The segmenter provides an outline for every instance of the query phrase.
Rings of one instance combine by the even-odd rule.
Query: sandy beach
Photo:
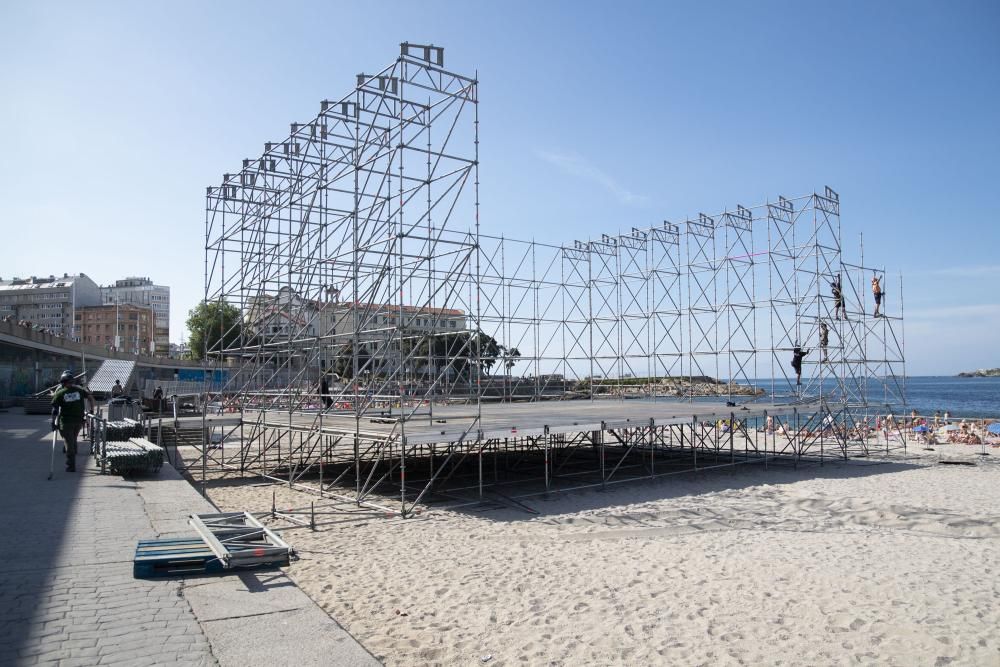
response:
[[[369,649],[389,665],[439,664],[446,665],[769,664],[1000,665],[1000,582],[1000,449],[980,458],[978,447],[944,445],[931,452],[913,448],[907,458],[886,462],[863,460],[794,468],[789,465],[716,470],[530,501],[538,516],[510,509],[429,510],[405,521],[341,505],[317,531],[285,527],[282,532],[302,556],[288,571],[292,578]],[[267,510],[276,487],[278,508],[307,507],[316,497],[282,487],[248,485],[212,488],[210,497],[222,510]],[[944,465],[942,459],[976,465]]]

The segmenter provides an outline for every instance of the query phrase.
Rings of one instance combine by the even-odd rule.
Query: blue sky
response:
[[[508,235],[559,240],[687,216],[832,187],[840,192],[845,246],[864,231],[866,258],[905,274],[907,370],[912,374],[946,374],[1000,363],[1000,256],[996,195],[1000,173],[1000,6],[997,2],[699,3],[476,2],[380,3],[67,3],[22,1],[0,5],[0,125],[1,277],[84,271],[102,283],[135,273],[172,286],[172,339],[179,340],[186,312],[202,295],[204,188],[261,151],[263,142],[285,136],[289,123],[314,117],[320,99],[341,97],[352,87],[355,74],[388,65],[402,40],[444,46],[448,65],[460,72],[480,72],[483,223]]]

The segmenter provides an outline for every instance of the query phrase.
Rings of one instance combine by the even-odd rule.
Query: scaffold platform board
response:
[[[262,525],[248,512],[191,515],[189,522],[198,535],[138,542],[134,559],[133,574],[135,578],[149,578],[196,574],[222,573],[230,570],[288,566],[294,551],[277,534]]]
[[[212,551],[198,535],[171,539],[143,540],[138,543],[133,563],[133,577],[138,578],[151,578],[195,574],[218,573],[224,570],[221,563]]]
[[[405,422],[405,436],[407,444],[438,443],[485,440],[497,438],[538,436],[548,433],[568,433],[648,426],[664,426],[722,419],[790,415],[796,412],[811,413],[820,405],[814,400],[791,404],[778,404],[761,402],[728,407],[724,401],[687,402],[683,401],[617,400],[483,404],[477,420],[476,406],[460,405],[436,406],[416,412],[407,411],[404,417],[399,410],[370,411],[359,423],[352,413],[324,413],[321,424],[316,413],[298,413],[289,418],[288,413],[247,413],[247,422],[259,421],[272,429],[313,430],[329,434],[353,434],[357,431],[372,439],[388,439],[400,434],[399,423]]]

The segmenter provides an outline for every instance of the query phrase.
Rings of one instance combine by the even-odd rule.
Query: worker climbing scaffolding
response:
[[[881,279],[877,274],[873,273],[871,281],[871,287],[875,304],[873,315],[873,317],[880,317],[881,313],[880,311],[884,292],[881,283]]]
[[[797,341],[793,349],[793,355],[791,365],[795,371],[796,375],[796,385],[801,385],[802,362],[804,357],[810,353],[810,350],[803,350]]]
[[[819,325],[819,344],[822,355],[822,362],[828,362],[828,356],[827,349],[829,341],[829,329],[825,321],[821,321]]]
[[[833,282],[830,283],[834,302],[834,307],[835,319],[839,320],[841,311],[843,312],[845,321],[847,319],[847,315],[843,293],[841,278],[840,274],[837,274]]]

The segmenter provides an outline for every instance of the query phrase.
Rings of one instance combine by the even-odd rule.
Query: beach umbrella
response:
[[[913,428],[914,433],[915,432],[921,433],[928,432],[930,429],[925,425],[919,425]]]
[[[958,426],[953,424],[949,424],[941,428],[942,431],[956,431],[960,430]]]
[[[995,422],[987,425],[987,432],[994,434],[1000,434],[1000,422]]]

